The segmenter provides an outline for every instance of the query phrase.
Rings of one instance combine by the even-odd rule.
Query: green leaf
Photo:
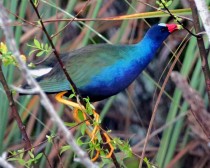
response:
[[[84,119],[83,112],[80,110],[78,110],[78,117],[82,122]]]
[[[33,68],[35,68],[36,67],[34,63],[30,62],[28,65],[28,67]]]
[[[30,151],[28,151],[28,155],[29,154],[31,158],[34,158],[34,154]]]
[[[12,155],[16,155],[18,153],[15,151],[7,151]]]
[[[26,162],[26,163],[30,168],[30,166],[34,161],[34,159],[31,159]],[[25,164],[25,166],[26,166],[26,165]]]
[[[7,159],[7,161],[16,161],[20,159],[18,158],[11,158]]]
[[[19,159],[18,162],[19,164],[24,165],[26,164],[25,160],[21,159]]]
[[[169,7],[172,3],[172,1],[171,0],[167,2],[166,2],[165,6],[166,4],[166,7]]]
[[[33,50],[29,52],[29,56],[34,52],[39,50],[34,49],[36,50]]]
[[[40,21],[41,20],[37,21],[38,25],[42,26],[41,25],[41,22]]]
[[[16,151],[19,153],[23,153],[24,151],[24,149],[20,149]]]
[[[53,137],[55,136],[51,135],[46,135],[46,137],[49,143],[52,143]]]
[[[41,48],[40,42],[36,39],[34,39],[34,43],[37,48]]]
[[[46,42],[44,49],[45,47],[45,50],[48,50],[48,44]]]
[[[38,56],[38,57],[44,54],[45,51],[41,51],[37,53],[36,56]]]
[[[28,44],[26,45],[33,48],[34,48],[37,47],[29,44]]]
[[[36,39],[34,39],[34,44],[37,48],[41,48],[41,46],[40,42]]]
[[[85,135],[86,125],[87,124],[83,124],[80,126],[81,134],[84,135]]]
[[[71,92],[72,91],[75,96],[76,96],[75,90],[74,89],[70,83]]]
[[[72,148],[71,147],[70,145],[66,145],[61,147],[60,155],[64,152]]]
[[[38,6],[39,2],[39,0],[33,0],[33,2],[36,8]]]
[[[73,99],[71,98],[76,97],[75,94],[70,94],[69,99]]]
[[[19,158],[21,158],[22,159],[24,155],[24,152],[22,152],[19,154]]]
[[[35,160],[36,160],[40,159],[43,155],[43,153],[39,153],[35,158]]]
[[[156,4],[160,5],[161,3],[157,0],[156,3]]]
[[[64,123],[65,125],[69,127],[74,127],[74,126],[78,124],[74,122],[75,123],[65,122]]]
[[[144,159],[143,159],[147,166],[147,168],[151,168],[151,165],[148,159],[147,158],[146,156]]]
[[[82,140],[81,141],[81,137],[77,139],[77,144],[80,146],[84,144]]]

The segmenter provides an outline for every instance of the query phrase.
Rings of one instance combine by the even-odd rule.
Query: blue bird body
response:
[[[90,101],[98,101],[106,98],[116,94],[120,92],[130,85],[137,77],[147,66],[153,58],[156,52],[163,42],[168,36],[172,32],[178,29],[176,24],[171,24],[168,26],[165,24],[158,24],[149,29],[149,30],[144,37],[139,43],[131,45],[118,45],[104,44],[92,45],[61,55],[61,59],[66,67],[68,72],[78,88],[80,93],[84,97],[90,97]],[[71,89],[70,85],[62,71],[60,65],[56,62],[55,58],[52,58],[48,61],[46,61],[45,66],[52,68],[50,72],[37,78],[36,79],[42,88],[46,93],[57,93],[63,91],[69,91],[71,94]],[[27,88],[26,84],[23,88]]]

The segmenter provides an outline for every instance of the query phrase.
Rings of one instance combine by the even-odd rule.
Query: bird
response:
[[[93,102],[102,100],[117,94],[127,88],[139,75],[148,65],[152,60],[165,39],[172,33],[181,28],[178,24],[169,24],[161,23],[153,26],[148,30],[142,40],[135,44],[128,45],[122,44],[123,45],[102,44],[90,45],[64,54],[60,54],[60,58],[71,78],[75,84],[82,98],[89,97],[90,101]],[[80,104],[64,99],[63,96],[67,97],[73,93],[72,88],[56,58],[52,56],[49,59],[45,60],[42,64],[30,72],[36,76],[36,80],[46,94],[56,94],[56,100],[64,104],[74,107],[73,114],[75,120],[79,123],[81,120],[78,116],[78,112],[79,110],[83,112],[84,120],[87,118],[87,113],[82,111],[86,108],[82,109]],[[86,132],[93,143],[97,143],[98,139],[96,134],[101,131],[100,127],[95,123],[100,123],[99,115],[93,109],[92,113],[95,120],[94,128],[90,130],[86,128]],[[110,158],[113,154],[114,148],[111,142],[111,138],[104,130],[100,136],[105,136],[106,142],[102,142],[109,145],[109,152],[106,156],[106,158]],[[96,161],[100,154],[100,149],[96,149],[96,156],[92,157],[92,161]],[[26,82],[21,88],[28,89],[31,88]],[[92,124],[88,121],[86,121],[87,126]]]
[[[90,101],[93,102],[102,100],[117,94],[127,88],[139,75],[148,65],[154,57],[157,50],[159,49],[163,42],[170,34],[179,29],[179,25],[175,24],[169,24],[161,23],[153,26],[148,30],[142,40],[135,44],[128,45],[122,44],[124,45],[101,44],[91,45],[66,53],[60,55],[60,58],[67,70],[82,97],[89,97]],[[69,82],[66,78],[56,58],[53,56],[42,63],[41,68],[38,65],[35,70],[31,70],[31,73],[38,74],[36,80],[46,94],[53,94],[65,91],[65,95],[69,95],[72,94],[72,89]],[[29,88],[29,84],[23,84],[23,88]]]

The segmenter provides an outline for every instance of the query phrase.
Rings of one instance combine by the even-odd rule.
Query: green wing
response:
[[[122,59],[124,54],[120,53],[123,52],[126,48],[127,47],[119,46],[115,46],[107,44],[103,44],[99,45],[94,45],[85,47],[67,54],[65,54],[61,57],[62,61],[66,67],[68,72],[78,88],[85,86],[91,79],[91,78],[97,74],[106,67],[114,64],[117,60]],[[57,92],[67,90],[71,90],[70,85],[65,76],[59,64],[57,63],[56,63],[52,70],[47,74],[41,77],[37,78],[37,80],[45,92]]]

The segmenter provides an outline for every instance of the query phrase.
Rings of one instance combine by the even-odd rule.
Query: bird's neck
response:
[[[137,56],[137,60],[138,59],[140,60],[138,61],[145,62],[145,64],[148,64],[153,58],[157,51],[160,47],[162,45],[163,41],[159,40],[155,40],[150,38],[146,35],[139,43],[135,44],[135,51]]]
[[[161,45],[163,41],[158,41],[152,40],[146,36],[138,43],[133,45],[131,45],[128,47],[127,58],[127,64],[129,64],[130,71],[132,68],[133,73],[134,73],[137,75],[148,66],[148,65],[152,60],[155,54]]]

